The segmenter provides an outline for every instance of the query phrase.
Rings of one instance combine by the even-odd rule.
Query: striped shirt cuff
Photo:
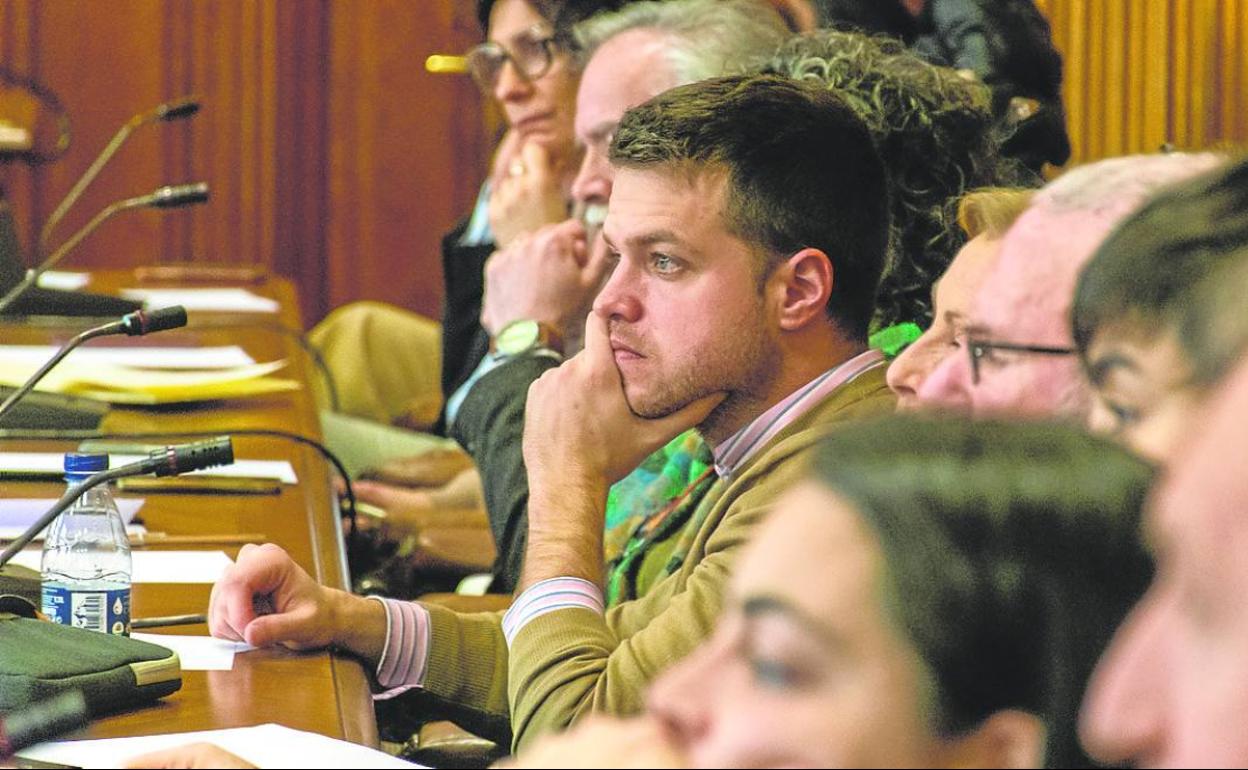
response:
[[[502,619],[502,629],[509,649],[520,630],[531,621],[550,612],[570,608],[584,608],[601,615],[605,605],[602,590],[596,585],[583,579],[568,577],[546,579],[534,585],[518,596]]]
[[[387,623],[386,640],[376,673],[376,678],[383,691],[374,695],[375,700],[385,700],[422,686],[426,671],[430,644],[430,620],[428,611],[418,603],[371,596],[367,598],[381,602],[386,611]]]

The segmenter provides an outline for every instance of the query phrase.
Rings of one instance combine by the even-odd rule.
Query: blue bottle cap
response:
[[[64,469],[66,473],[83,474],[89,474],[107,470],[109,466],[109,456],[105,453],[66,453],[64,457]]]

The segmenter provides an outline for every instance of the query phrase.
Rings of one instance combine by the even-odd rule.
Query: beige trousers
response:
[[[387,425],[399,425],[416,430],[429,430],[436,421],[442,405],[440,378],[441,328],[438,322],[388,304],[368,301],[352,303],[335,310],[310,332],[309,339],[321,352],[333,377],[339,397],[339,411],[344,414],[375,421]],[[319,405],[324,411],[330,409],[330,399],[320,378],[316,378],[314,387]]]

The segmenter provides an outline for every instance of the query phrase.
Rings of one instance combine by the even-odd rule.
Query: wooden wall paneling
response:
[[[1063,54],[1065,65],[1064,94],[1073,149],[1072,163],[1086,162],[1113,155],[1156,151],[1164,141],[1185,149],[1248,144],[1248,0],[1036,0],[1052,25],[1055,44]]]
[[[274,263],[276,174],[276,89],[277,72],[275,48],[278,44],[275,3],[240,3],[233,0],[212,0],[193,4],[185,22],[190,29],[191,89],[202,96],[204,111],[195,121],[196,174],[210,183],[213,191],[209,217],[197,221],[192,245],[182,259],[270,266]]]
[[[1046,0],[1038,4],[1049,19],[1055,44],[1063,56],[1063,93],[1073,157],[1082,157],[1086,152],[1085,144],[1087,117],[1082,99],[1072,98],[1076,92],[1081,92],[1087,79],[1087,65],[1086,56],[1072,53],[1086,50],[1086,3],[1081,0],[1061,2],[1054,0]]]
[[[64,3],[34,3],[38,20],[37,49],[39,77],[59,95],[69,109],[76,133],[74,144],[62,161],[40,170],[42,180],[34,208],[27,213],[40,225],[119,127],[133,115],[166,99],[164,50],[159,41],[165,25],[165,6],[160,3]],[[136,132],[66,217],[58,232],[58,241],[70,235],[96,213],[116,200],[146,193],[170,181],[164,170],[164,146],[172,132],[189,130],[184,125],[149,125]],[[66,268],[90,268],[135,264],[156,259],[160,253],[162,218],[191,215],[185,212],[138,210],[123,213],[99,228],[65,264]]]
[[[1221,4],[1219,49],[1215,68],[1219,95],[1217,138],[1226,141],[1248,142],[1248,83],[1248,19],[1248,2],[1233,0],[1225,0]]]
[[[283,43],[277,50],[276,107],[278,118],[275,150],[277,171],[275,209],[273,270],[294,280],[299,285],[303,319],[318,318],[329,308],[328,253],[326,242],[326,219],[328,215],[327,179],[328,37],[329,0],[308,0],[298,3],[276,3],[278,37]]]
[[[450,148],[479,132],[479,112],[465,97],[477,98],[466,78],[430,75],[423,70],[424,56],[435,51],[462,50],[467,41],[453,39],[460,4],[445,0],[412,4],[401,0],[383,0],[366,4],[336,5],[330,21],[329,200],[327,241],[330,252],[329,295],[333,305],[364,297],[383,300],[437,317],[442,299],[439,238],[470,205],[463,195],[465,174],[475,192],[478,170],[462,166],[463,157]]]
[[[1215,31],[1218,23],[1217,0],[1192,0],[1190,36],[1183,47],[1190,59],[1186,94],[1175,94],[1180,108],[1187,108],[1189,132],[1183,147],[1188,150],[1205,147],[1213,134],[1212,96],[1214,79],[1212,49],[1215,44]]]
[[[162,50],[164,78],[163,92],[170,99],[193,94],[193,72],[190,55],[193,4],[184,2],[166,3],[163,29],[158,40]],[[194,140],[198,122],[204,118],[202,111],[185,130],[168,131],[163,144],[163,164],[168,180],[177,183],[200,181],[202,171],[194,160]],[[177,261],[189,259],[193,248],[195,219],[189,216],[176,216],[162,221],[159,261]],[[212,215],[204,211],[197,221],[206,222]]]
[[[1171,85],[1169,67],[1171,59],[1173,32],[1170,13],[1166,5],[1144,0],[1147,11],[1142,31],[1146,41],[1142,57],[1144,114],[1141,140],[1133,146],[1133,150],[1139,152],[1153,151],[1172,139],[1168,127],[1168,96]]]
[[[1125,153],[1128,116],[1128,102],[1126,98],[1127,74],[1127,23],[1125,0],[1106,3],[1106,12],[1102,28],[1105,63],[1104,92],[1103,100],[1106,129],[1106,141],[1105,152],[1109,155],[1119,155]]]

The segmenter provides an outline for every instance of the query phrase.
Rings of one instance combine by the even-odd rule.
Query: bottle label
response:
[[[55,585],[44,582],[42,589],[43,612],[55,623],[115,635],[130,635],[130,588],[103,590],[74,589],[61,585]]]

